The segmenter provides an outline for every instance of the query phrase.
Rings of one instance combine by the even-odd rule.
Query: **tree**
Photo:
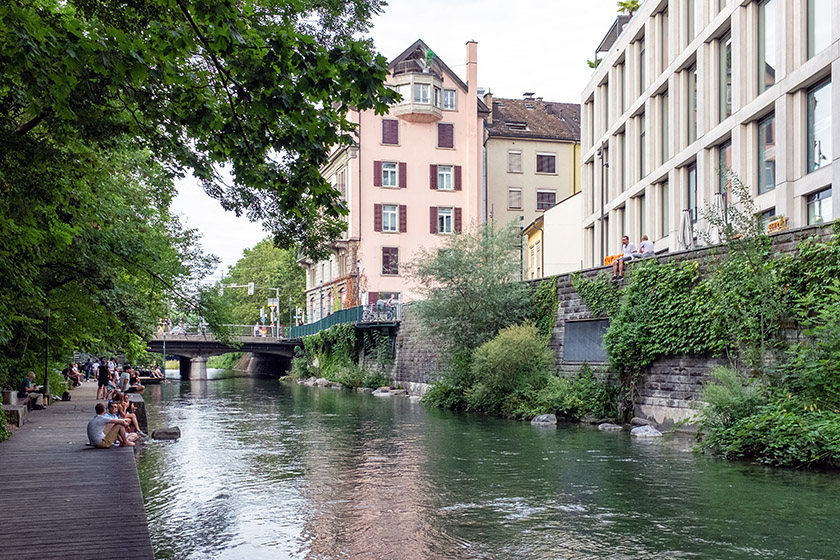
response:
[[[442,248],[422,250],[410,268],[423,297],[416,305],[421,322],[433,334],[449,345],[452,351],[471,351],[492,338],[502,328],[521,321],[529,312],[529,292],[527,286],[519,280],[519,228],[512,225],[498,228],[491,223],[476,228],[465,234],[456,234],[448,238]]]
[[[296,263],[297,254],[293,251],[276,248],[270,240],[266,239],[260,242],[251,249],[246,249],[242,258],[230,268],[222,283],[246,284],[253,281],[257,286],[279,288],[278,324],[288,324],[288,308],[290,297],[293,307],[304,307],[305,270]],[[266,306],[266,298],[276,296],[273,290],[257,290],[254,295],[248,296],[247,291],[240,289],[225,290],[225,299],[231,301],[233,320],[238,324],[253,324],[259,317],[259,309]]]
[[[383,85],[388,70],[385,58],[372,52],[371,42],[352,38],[367,28],[370,15],[380,10],[379,0],[300,0],[293,2],[270,0],[225,0],[187,3],[183,0],[130,0],[116,4],[91,0],[15,0],[0,4],[0,65],[4,77],[0,90],[0,110],[4,116],[0,137],[4,146],[22,137],[49,135],[59,146],[79,142],[108,149],[116,139],[146,150],[155,161],[174,176],[191,171],[225,208],[263,223],[282,247],[300,245],[305,252],[317,254],[324,241],[334,238],[346,228],[340,217],[347,212],[339,195],[318,172],[335,144],[351,142],[352,124],[346,119],[350,108],[384,113],[397,94]],[[225,184],[221,170],[228,170],[233,183]]]
[[[618,9],[618,13],[625,14],[629,15],[632,18],[635,12],[639,10],[641,4],[640,0],[625,0],[617,2]]]

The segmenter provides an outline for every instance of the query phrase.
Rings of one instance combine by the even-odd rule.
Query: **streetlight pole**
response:
[[[45,393],[44,402],[47,403],[49,399],[50,392],[49,383],[49,336],[50,310],[47,306],[45,310],[46,314],[45,319],[46,319],[45,338],[44,375],[44,389]]]
[[[293,319],[292,312],[292,297],[290,294],[289,299],[289,328],[292,328],[293,324],[292,323]]]

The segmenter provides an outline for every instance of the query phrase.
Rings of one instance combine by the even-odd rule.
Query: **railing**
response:
[[[336,324],[349,323],[356,323],[361,321],[363,312],[363,307],[355,307],[337,311],[313,323],[288,328],[287,338],[298,338],[315,334]]]
[[[393,69],[393,75],[395,76],[407,73],[423,73],[430,74],[442,80],[442,71],[440,65],[437,61],[432,61],[431,66],[427,67],[423,61],[419,59],[409,59],[396,64]]]

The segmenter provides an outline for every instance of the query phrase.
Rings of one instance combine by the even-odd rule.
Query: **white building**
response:
[[[780,215],[789,218],[788,227],[797,227],[840,216],[838,197],[832,197],[832,185],[840,183],[840,128],[834,123],[840,115],[840,88],[831,84],[840,81],[840,7],[838,0],[705,0],[647,0],[610,46],[582,95],[582,146],[584,210],[584,261],[586,266],[601,264],[602,171],[604,179],[604,255],[615,252],[624,233],[636,242],[645,233],[655,242],[656,250],[678,250],[677,233],[684,210],[696,223],[700,210],[719,193],[732,197],[718,170],[723,166],[735,172],[751,188],[757,208],[767,220]]]

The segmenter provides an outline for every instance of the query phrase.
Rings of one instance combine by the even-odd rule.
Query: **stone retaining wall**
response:
[[[405,388],[412,387],[411,394],[423,394],[428,389],[428,384],[439,379],[444,366],[443,360],[440,352],[440,344],[426,334],[413,314],[411,304],[403,305],[400,326],[396,336],[395,347],[395,360],[391,374],[394,381]]]

